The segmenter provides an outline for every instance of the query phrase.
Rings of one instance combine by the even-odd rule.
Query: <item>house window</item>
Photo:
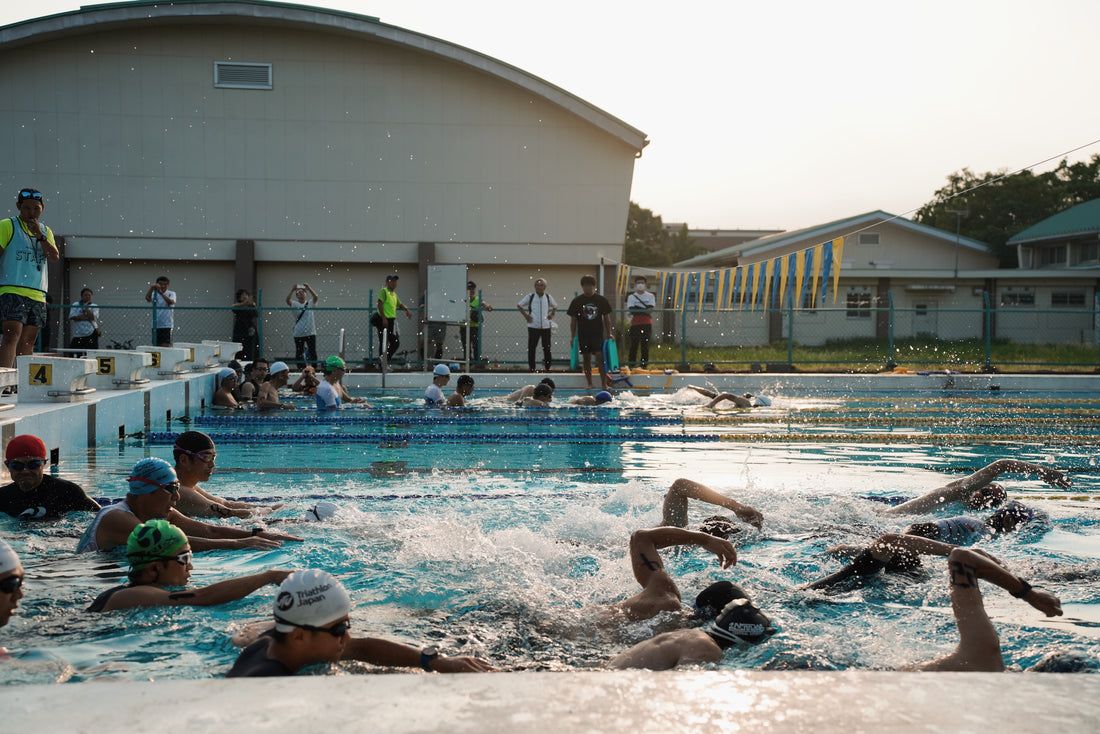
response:
[[[1085,306],[1085,295],[1084,291],[1055,291],[1051,293],[1051,307],[1059,307],[1082,308]]]
[[[880,245],[880,233],[860,233],[858,236],[858,244],[862,246],[876,246]]]
[[[1100,261],[1100,242],[1089,242],[1078,245],[1077,252],[1077,263],[1095,262]]]
[[[846,297],[847,318],[869,319],[871,316],[871,293],[868,291],[863,291],[849,290]]]
[[[214,87],[221,88],[268,90],[273,89],[272,63],[214,62]]]
[[[1038,251],[1039,267],[1062,265],[1066,265],[1066,245],[1056,245],[1048,247],[1042,248]]]
[[[815,294],[811,288],[806,288],[802,298],[801,310],[805,313],[816,313],[816,302],[821,301],[821,293],[816,294],[818,296],[815,300]]]
[[[1010,288],[1000,294],[1000,305],[1003,307],[1034,307],[1035,303],[1034,291],[1030,288],[1020,288],[1014,289]]]

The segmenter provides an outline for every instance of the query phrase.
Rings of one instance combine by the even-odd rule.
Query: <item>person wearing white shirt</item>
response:
[[[69,318],[71,331],[70,349],[99,349],[99,310],[97,305],[92,302],[93,292],[90,288],[82,288],[80,300],[72,305]]]
[[[517,308],[527,321],[528,333],[528,357],[529,367],[532,372],[536,372],[535,361],[536,348],[541,339],[543,349],[544,365],[546,371],[551,370],[552,360],[550,339],[554,324],[552,320],[557,310],[556,301],[546,292],[547,284],[546,279],[538,278],[534,285],[535,291],[519,301]]]

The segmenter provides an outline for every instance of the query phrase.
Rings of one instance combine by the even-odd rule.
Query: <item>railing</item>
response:
[[[1048,309],[994,306],[987,295],[982,309],[896,308],[889,292],[873,303],[802,310],[794,308],[714,311],[711,307],[654,310],[649,367],[714,371],[883,371],[898,367],[951,368],[963,371],[1034,371],[1045,369],[1088,371],[1100,370],[1100,299],[1088,307]],[[377,332],[369,323],[375,308],[315,307],[317,354],[311,356],[311,363],[340,352],[355,368],[376,368],[379,351]],[[481,311],[481,363],[468,365],[474,370],[527,370],[527,327],[514,305],[502,301],[493,312]],[[100,304],[100,349],[155,344],[154,307]],[[173,342],[232,339],[235,314],[230,307],[174,307]],[[255,324],[257,354],[294,363],[293,330],[296,308],[264,306],[261,299]],[[401,343],[392,364],[397,369],[424,369],[424,326],[417,308],[409,320],[399,311],[396,320]],[[50,306],[53,326],[39,343],[41,348],[68,347],[70,306]],[[569,366],[569,321],[565,314],[566,303],[561,303],[552,337],[555,368]],[[613,314],[621,364],[632,365],[628,358],[630,313],[623,308]],[[447,324],[443,360],[465,363],[459,324]],[[541,346],[535,364],[542,365]]]

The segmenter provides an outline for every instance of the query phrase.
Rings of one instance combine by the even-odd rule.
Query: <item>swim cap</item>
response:
[[[218,376],[219,384],[227,379],[238,379],[236,371],[229,367],[226,367],[219,371]]]
[[[293,572],[279,586],[273,606],[276,631],[286,633],[301,625],[320,627],[347,616],[350,610],[350,599],[347,592],[337,579],[325,571],[312,569]]]
[[[706,533],[724,539],[728,539],[730,535],[741,532],[741,527],[728,517],[720,515],[715,515],[705,519],[701,524],[699,528],[700,532]]]
[[[704,620],[714,619],[732,600],[743,599],[751,600],[746,592],[738,585],[727,580],[723,580],[706,587],[696,598],[694,605],[694,617]]]
[[[556,385],[553,379],[549,377],[546,377],[540,380],[540,384],[545,384],[549,386],[552,390],[556,390]]]
[[[11,547],[4,540],[0,539],[0,574],[9,572],[17,569],[21,567],[20,561],[17,555]]]
[[[435,376],[450,376],[451,372],[450,368],[447,365],[439,364],[434,367],[433,372]]]
[[[306,515],[308,520],[321,521],[333,517],[339,507],[334,503],[326,501],[321,501],[312,506],[307,510]]]
[[[129,535],[126,546],[126,553],[132,571],[139,571],[155,561],[169,559],[175,555],[189,542],[187,536],[177,527],[164,519],[153,519],[135,527]]]
[[[772,401],[769,397],[761,395],[755,395],[750,400],[753,406],[757,407],[768,406],[772,406]]]
[[[553,388],[547,384],[541,383],[536,385],[533,394],[534,398],[542,400],[550,398],[553,394]]]
[[[771,626],[769,618],[765,615],[748,599],[743,598],[730,601],[722,610],[717,619],[703,629],[723,650],[738,642],[758,644],[776,631]]]
[[[24,457],[35,457],[45,459],[47,458],[47,452],[43,441],[36,436],[28,434],[24,434],[15,437],[8,443],[5,454],[5,458],[9,460]]]
[[[987,521],[989,525],[999,532],[1009,532],[1034,519],[1035,515],[1034,511],[1016,500],[1010,500],[1000,509],[993,513]]]
[[[283,372],[289,372],[289,367],[285,362],[277,361],[270,365],[269,372],[270,375],[274,375]]]
[[[129,483],[129,493],[133,495],[141,495],[148,494],[160,488],[160,485],[166,485],[179,481],[176,473],[171,464],[160,458],[153,457],[144,459],[135,464],[128,479]]]
[[[597,404],[600,404],[611,401],[613,397],[610,392],[606,391],[600,391],[594,396]]]
[[[325,360],[325,369],[330,372],[339,369],[345,369],[345,363],[343,359],[336,355],[332,355]]]
[[[459,364],[457,363],[450,363],[449,368],[451,372],[458,372],[461,368]]]

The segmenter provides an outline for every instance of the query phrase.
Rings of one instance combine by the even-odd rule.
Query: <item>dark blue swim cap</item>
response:
[[[702,629],[724,650],[736,643],[758,644],[775,632],[768,617],[747,598],[734,599],[724,607],[716,620]]]
[[[600,404],[611,401],[613,397],[610,392],[606,391],[601,391],[596,393],[595,398],[596,403]]]

